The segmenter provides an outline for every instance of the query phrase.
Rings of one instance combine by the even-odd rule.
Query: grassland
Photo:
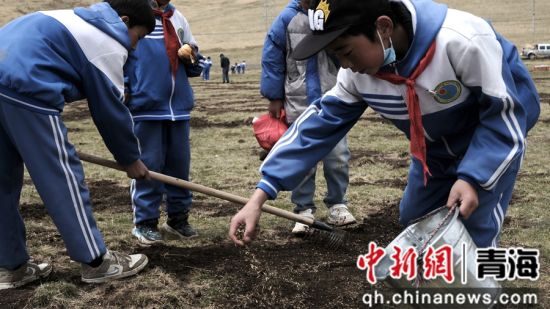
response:
[[[356,255],[363,253],[369,240],[385,245],[402,229],[397,224],[397,206],[406,181],[408,158],[408,143],[393,127],[368,111],[350,133],[349,140],[352,153],[348,199],[361,224],[348,231],[361,239],[346,250],[333,252],[309,242],[295,239],[288,234],[292,223],[269,215],[262,216],[262,233],[254,246],[241,250],[234,247],[226,238],[228,221],[240,206],[196,193],[191,223],[198,228],[201,237],[187,242],[170,241],[164,247],[140,248],[131,236],[132,221],[128,180],[123,173],[85,163],[87,183],[90,189],[96,217],[107,243],[112,250],[144,252],[152,259],[146,271],[134,278],[102,285],[85,285],[79,282],[79,266],[69,261],[62,242],[29,178],[25,178],[21,209],[27,228],[29,250],[34,259],[52,261],[56,271],[49,280],[16,290],[0,292],[0,307],[33,308],[215,308],[235,307],[266,308],[296,307],[305,308],[359,308],[361,295],[371,289],[355,266]],[[265,2],[244,0],[216,1],[173,1],[189,19],[193,30],[205,53],[224,52],[234,59],[246,59],[252,68],[244,75],[232,75],[233,83],[225,86],[215,66],[210,82],[192,81],[197,100],[192,122],[192,181],[243,196],[249,196],[258,178],[259,150],[250,127],[251,118],[265,111],[266,102],[258,94],[259,69],[257,65],[265,32]],[[543,101],[540,122],[530,133],[528,149],[504,227],[501,242],[502,247],[520,246],[539,249],[541,256],[541,275],[538,281],[508,282],[507,286],[537,287],[543,307],[548,307],[550,239],[550,215],[547,208],[550,203],[550,172],[548,154],[550,147],[550,72],[532,72]],[[531,32],[530,1],[456,1],[446,1],[453,7],[467,10],[492,20],[496,29],[508,36],[518,45],[549,40],[550,8],[548,1],[536,1],[537,31]],[[71,140],[80,151],[110,157],[88,115],[85,101],[67,106],[64,116]],[[0,18],[3,22],[15,15],[39,9],[60,8],[94,1],[43,1],[1,2]],[[289,210],[288,194],[283,194],[273,205]],[[316,200],[322,206],[324,183],[319,178]],[[273,16],[286,2],[275,0],[269,13]],[[549,61],[526,62],[530,68],[537,64],[549,64]],[[320,206],[318,218],[324,219],[327,211]]]

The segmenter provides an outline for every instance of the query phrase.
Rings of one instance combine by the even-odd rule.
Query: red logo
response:
[[[432,246],[428,246],[425,254],[422,259],[422,272],[423,278],[427,280],[434,279],[441,277],[448,283],[454,282],[453,261],[453,248],[449,245],[443,245],[436,250]],[[408,281],[416,279],[419,274],[421,266],[419,264],[419,256],[414,247],[409,247],[405,250],[397,246],[393,246],[394,253],[389,257],[393,262],[389,269],[389,275],[394,279],[399,279],[405,274]],[[357,261],[357,267],[361,270],[366,270],[367,281],[372,284],[376,284],[375,268],[386,253],[384,249],[377,246],[375,242],[370,242],[368,254],[359,255]]]
[[[453,248],[449,245],[443,245],[436,250],[432,246],[428,246],[427,251],[423,259],[424,271],[423,276],[425,280],[434,279],[438,277],[442,277],[447,283],[451,283],[454,281],[453,264]]]
[[[374,267],[377,265],[385,254],[385,252],[383,248],[377,246],[374,242],[369,242],[369,250],[367,254],[363,255],[359,255],[357,262],[357,267],[361,270],[367,270],[367,281],[372,284],[376,284],[376,278],[374,273],[375,269]]]
[[[406,274],[408,280],[413,280],[417,275],[417,259],[418,255],[414,247],[410,247],[401,255],[402,250],[399,246],[394,246],[395,253],[390,257],[394,262],[393,266],[390,267],[390,276],[395,279],[401,278],[403,274]]]

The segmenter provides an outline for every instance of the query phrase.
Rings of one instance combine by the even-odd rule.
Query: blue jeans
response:
[[[350,153],[347,142],[347,136],[342,139],[328,155],[322,160],[324,176],[327,184],[327,192],[323,201],[327,207],[337,204],[347,204],[345,196],[349,182],[349,167],[348,162],[350,157]],[[314,203],[316,167],[313,167],[301,183],[292,191],[291,200],[295,205],[294,212],[297,213],[311,208],[313,213],[315,213],[316,207]]]
[[[209,80],[209,76],[210,68],[204,68],[202,73],[203,75],[203,80]]]

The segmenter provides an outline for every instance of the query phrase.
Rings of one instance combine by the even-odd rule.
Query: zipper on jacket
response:
[[[172,101],[175,90],[175,79],[172,75],[171,77],[172,85],[171,93],[169,101],[169,107],[171,115],[172,121],[175,121],[175,118],[172,106]]]
[[[457,157],[457,155],[451,150],[450,146],[447,141],[445,137],[443,136],[442,135],[441,139],[444,144],[444,146],[445,146],[448,153],[454,157]]]

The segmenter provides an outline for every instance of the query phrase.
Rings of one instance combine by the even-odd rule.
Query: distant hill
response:
[[[172,0],[173,4],[180,9],[190,22],[192,31],[198,41],[203,52],[211,56],[216,60],[220,52],[224,52],[231,58],[232,62],[245,59],[252,65],[259,62],[261,49],[266,32],[275,16],[285,7],[288,1],[284,0],[212,0],[208,1],[194,0]],[[447,3],[450,7],[467,11],[492,21],[495,28],[515,43],[518,47],[539,42],[550,42],[550,0],[443,0],[438,2]],[[47,0],[12,1],[0,0],[0,25],[16,17],[33,11],[66,8],[77,6],[83,6],[100,1]],[[533,5],[534,3],[535,21],[533,30]]]
[[[224,50],[243,58],[249,59],[253,62],[259,61],[259,54],[265,35],[266,29],[273,19],[286,5],[289,1],[279,0],[218,0],[204,1],[174,0],[173,3],[184,12],[190,23],[194,34],[204,52],[216,54]],[[439,2],[448,4],[452,8],[468,11],[491,21],[496,29],[510,39],[519,47],[538,42],[550,42],[550,0],[444,0]],[[535,34],[532,28],[532,6],[535,2]]]

